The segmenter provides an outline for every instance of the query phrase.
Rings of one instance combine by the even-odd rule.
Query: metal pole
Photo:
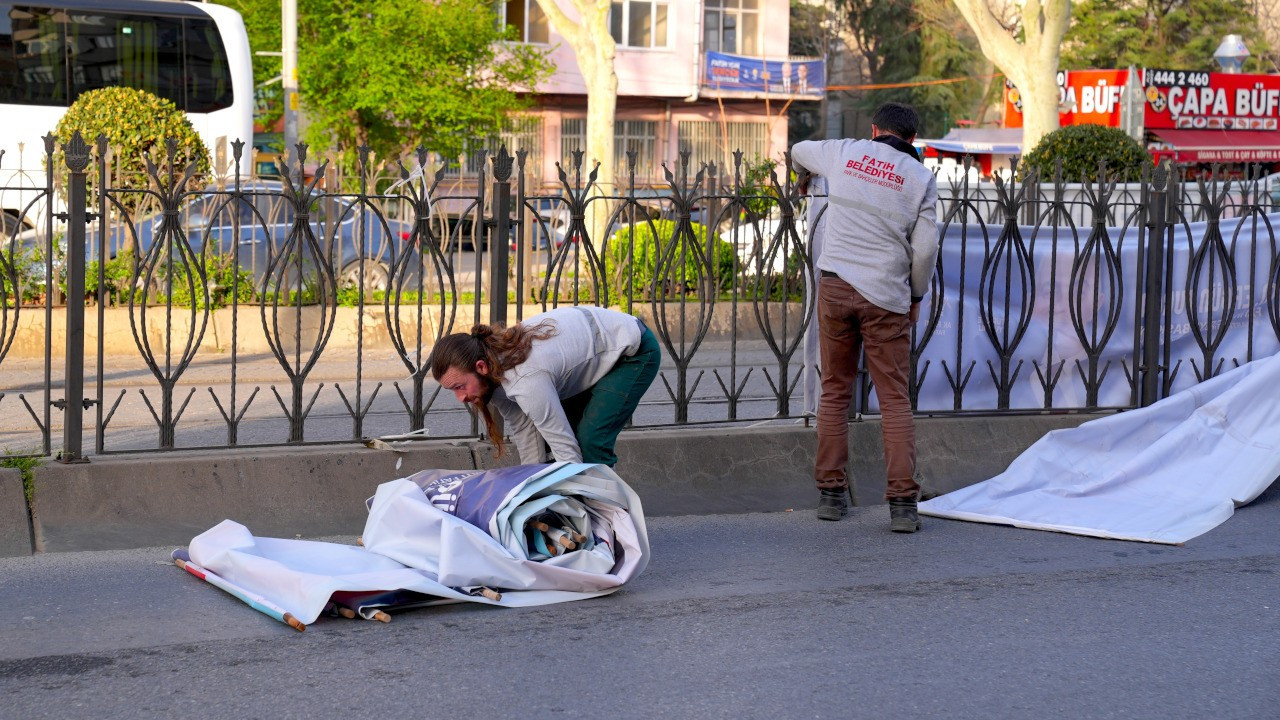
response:
[[[1142,321],[1143,325],[1142,338],[1143,342],[1142,381],[1140,406],[1149,406],[1157,401],[1159,384],[1159,347],[1162,301],[1162,282],[1164,271],[1164,242],[1166,234],[1166,214],[1168,166],[1162,164],[1153,174],[1148,213],[1148,242],[1146,250],[1144,302]]]
[[[86,170],[90,156],[89,148],[77,130],[72,140],[64,146],[66,164],[70,171],[68,194],[66,280],[67,285],[65,353],[63,446],[58,459],[63,463],[84,462],[82,446],[84,399],[84,297],[85,293],[87,201]]]
[[[296,0],[282,0],[282,82],[284,93],[284,155],[287,161],[290,152],[294,151],[299,138],[298,133],[298,106],[297,39],[297,7]]]
[[[507,324],[507,310],[511,201],[511,172],[513,159],[504,145],[493,159],[494,177],[492,233],[489,244],[491,263],[489,300],[490,309],[489,324]]]

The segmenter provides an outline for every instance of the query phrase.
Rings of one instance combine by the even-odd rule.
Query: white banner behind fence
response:
[[[1090,371],[1088,346],[1097,349],[1098,407],[1127,406],[1131,402],[1137,308],[1143,302],[1137,228],[1105,228],[1115,262],[1108,267],[1102,243],[1089,243],[1089,228],[1018,227],[1022,247],[1001,237],[1001,226],[946,225],[941,244],[942,311],[936,328],[920,356],[919,410],[954,410],[958,391],[965,410],[997,409],[1002,378],[999,346],[1009,354],[1010,408],[1046,408],[1046,384],[1057,379],[1049,398],[1054,408],[1085,408]],[[1199,318],[1201,336],[1215,336],[1230,306],[1229,326],[1210,361],[1218,373],[1279,351],[1280,343],[1267,311],[1275,253],[1274,230],[1280,215],[1254,215],[1219,222],[1218,227],[1230,264],[1217,257],[1193,264],[1211,226],[1205,222],[1175,224],[1171,261],[1172,300],[1167,310],[1170,329],[1169,368],[1176,368],[1169,394],[1191,387],[1205,375],[1206,357],[1193,332],[1192,316]],[[806,366],[818,366],[816,342],[806,346]],[[926,296],[918,331],[924,333],[932,297]],[[1201,269],[1193,288],[1187,289],[1188,269],[1194,266]],[[1084,264],[1073,283],[1072,270],[1078,256]],[[984,279],[984,257],[993,256]],[[1114,327],[1108,332],[1108,317],[1114,314]]]

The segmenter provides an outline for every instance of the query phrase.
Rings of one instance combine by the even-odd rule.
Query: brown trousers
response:
[[[915,463],[915,432],[908,391],[910,367],[910,321],[908,315],[890,312],[873,304],[840,278],[824,275],[820,278],[816,311],[820,336],[822,391],[817,418],[817,451],[814,476],[819,489],[842,490],[848,486],[848,416],[855,387],[860,349],[865,348],[866,362],[880,405],[887,480],[886,498],[916,498],[920,488],[914,479]]]

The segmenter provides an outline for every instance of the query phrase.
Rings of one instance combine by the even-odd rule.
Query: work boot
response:
[[[891,531],[897,533],[913,533],[921,529],[917,508],[917,501],[913,498],[893,498],[889,500],[891,523]]]
[[[822,520],[837,521],[847,514],[848,508],[847,489],[828,490],[824,489],[820,491],[820,501],[816,513],[817,517]]]

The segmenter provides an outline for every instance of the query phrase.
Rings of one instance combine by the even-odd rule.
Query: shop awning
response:
[[[1019,155],[1022,151],[1022,128],[958,128],[952,130],[942,139],[928,139],[921,141],[927,146],[941,152],[977,155],[984,154],[996,154]]]
[[[1160,129],[1152,131],[1159,139],[1172,147],[1174,162],[1280,162],[1280,132],[1247,130],[1212,130]]]

